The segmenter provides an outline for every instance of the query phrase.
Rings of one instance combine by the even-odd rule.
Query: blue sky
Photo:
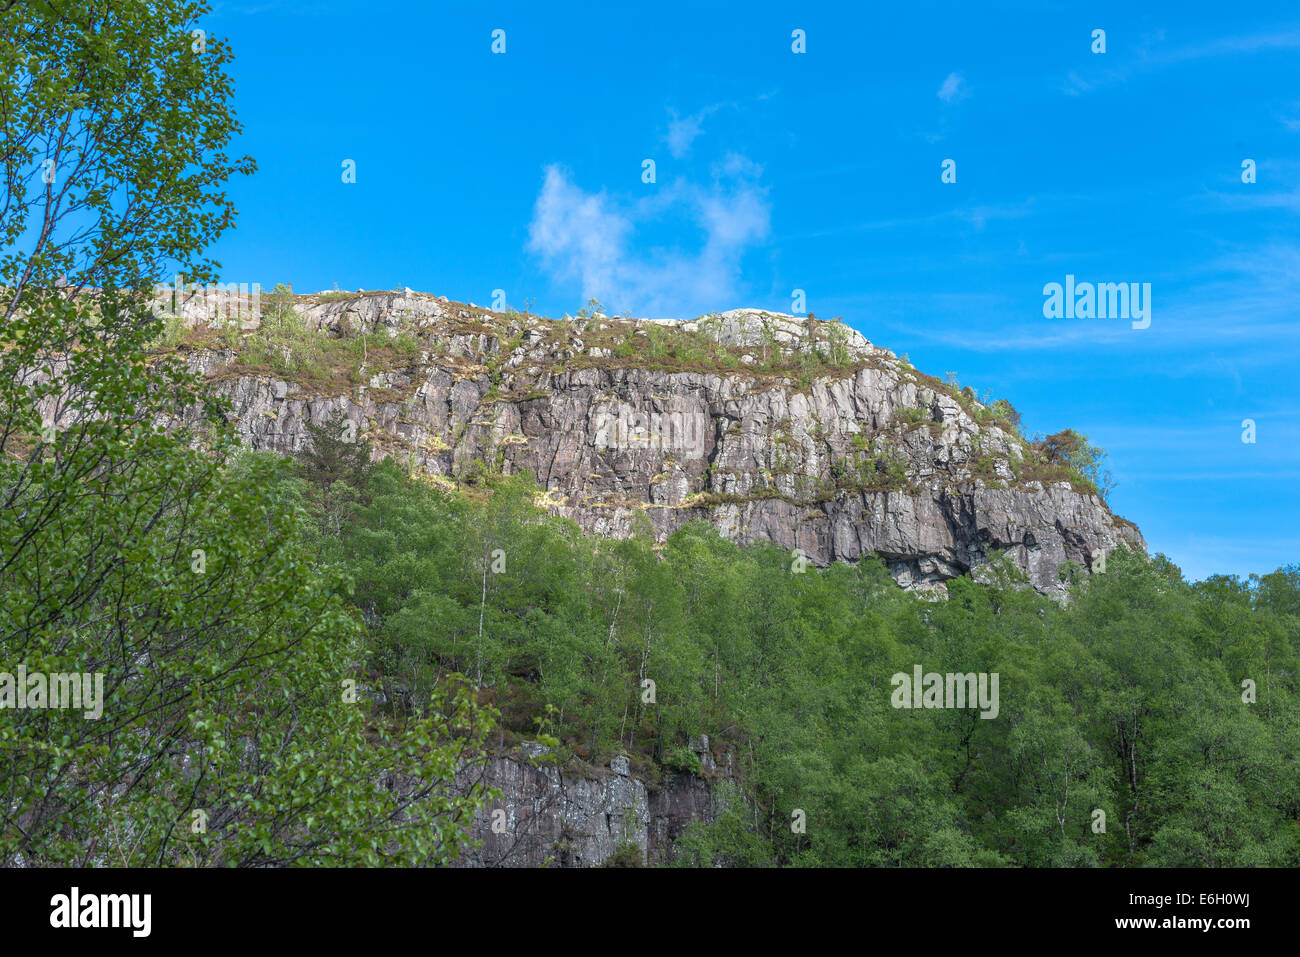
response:
[[[1297,5],[1173,3],[1135,12],[1131,3],[845,4],[300,2],[219,2],[205,25],[232,44],[242,150],[258,160],[259,173],[233,184],[239,223],[215,248],[226,282],[292,282],[297,291],[403,286],[487,305],[500,288],[511,306],[553,316],[576,312],[589,296],[630,315],[685,317],[747,305],[789,313],[795,288],[820,318],[836,316],[933,375],[956,371],[962,383],[1013,401],[1030,432],[1077,428],[1110,452],[1114,506],[1191,577],[1265,572],[1300,559],[1300,28]],[[1151,283],[1151,326],[1142,330],[1119,318],[1044,318],[1044,285],[1071,274],[1082,281]],[[945,159],[956,162],[956,183],[940,182]],[[505,53],[492,54],[492,31],[505,30]],[[805,30],[806,53],[792,52],[793,30]],[[1243,160],[1255,160],[1256,183],[1242,182]],[[1255,420],[1256,442],[1243,443],[1243,419]],[[345,159],[356,162],[356,183],[341,181]],[[1105,53],[1093,53],[1093,30],[1105,30]],[[645,159],[655,160],[655,183],[642,182]]]

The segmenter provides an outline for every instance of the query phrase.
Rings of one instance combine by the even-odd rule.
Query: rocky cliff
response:
[[[462,858],[460,867],[591,867],[615,860],[630,866],[665,864],[672,859],[674,843],[692,821],[711,822],[728,794],[718,786],[731,780],[730,755],[724,753],[721,765],[716,761],[706,735],[690,743],[701,762],[703,775],[673,774],[651,786],[632,774],[627,758],[615,756],[609,769],[589,769],[582,774],[541,764],[520,753],[493,756],[476,775],[501,795],[478,815],[471,826],[471,835],[479,845]]]
[[[661,539],[685,522],[704,519],[741,544],[769,540],[818,565],[879,553],[904,587],[943,589],[945,580],[973,571],[995,551],[1005,551],[1043,593],[1060,591],[1059,567],[1069,559],[1088,569],[1119,543],[1146,548],[1137,527],[1117,517],[1077,474],[1041,457],[1002,413],[964,390],[926,375],[842,323],[743,309],[676,323],[593,315],[556,321],[408,292],[262,297],[259,316],[232,319],[198,295],[176,302],[167,346],[178,349],[233,400],[239,431],[252,447],[294,454],[310,439],[303,425],[342,415],[376,450],[449,485],[483,470],[535,473],[546,508],[573,519],[589,534],[626,536],[643,515]]]

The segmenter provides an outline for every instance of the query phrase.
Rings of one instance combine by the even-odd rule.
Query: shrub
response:
[[[1070,428],[1051,435],[1036,439],[1033,443],[1033,449],[1047,467],[1065,471],[1070,477],[1089,490],[1105,499],[1114,486],[1109,470],[1105,468],[1103,461],[1108,454],[1099,447],[1088,445],[1088,437]]]
[[[702,766],[698,755],[688,747],[680,747],[671,751],[664,759],[665,766],[674,770],[698,776],[702,773]]]
[[[915,428],[930,421],[931,413],[925,406],[919,406],[914,408],[905,408],[896,410],[896,415],[899,421],[909,428]]]
[[[645,867],[641,849],[635,842],[626,841],[621,843],[616,851],[602,863],[601,867],[613,868],[618,867]]]

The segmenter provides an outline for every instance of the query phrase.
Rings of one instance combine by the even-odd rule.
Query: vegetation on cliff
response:
[[[354,581],[350,597],[364,620],[371,678],[401,715],[450,671],[468,674],[503,717],[497,743],[508,748],[534,736],[540,724],[559,741],[552,758],[579,770],[622,753],[652,786],[679,770],[687,744],[706,734],[721,760],[730,754],[739,788],[718,821],[693,827],[677,846],[679,864],[822,865],[1222,866],[1293,865],[1300,862],[1300,572],[1294,567],[1245,581],[1224,576],[1189,584],[1169,561],[1120,550],[1101,575],[1076,575],[1065,605],[1035,594],[1009,563],[995,564],[981,582],[958,578],[938,603],[900,590],[877,559],[818,570],[771,546],[738,547],[701,523],[681,528],[660,548],[645,534],[623,541],[591,539],[531,504],[538,492],[525,477],[483,476],[464,493],[439,489],[386,462],[349,485],[311,465],[276,491],[308,517],[321,561]],[[893,707],[891,678],[920,666],[927,672],[1000,674],[1000,706],[992,721],[971,709],[910,710]]]
[[[216,317],[169,318],[153,346],[160,355],[197,352],[223,356],[210,373],[217,382],[260,375],[280,378],[311,395],[358,397],[376,374],[396,373],[404,385],[381,391],[385,400],[406,407],[433,370],[446,367],[454,376],[483,382],[482,404],[517,403],[550,398],[560,378],[587,368],[722,375],[749,388],[808,393],[815,385],[852,377],[865,369],[879,370],[956,403],[981,430],[997,429],[1015,445],[1018,454],[1009,460],[1010,473],[998,473],[996,456],[987,453],[971,461],[971,476],[993,486],[1065,483],[1104,502],[1115,484],[1102,464],[1106,453],[1070,428],[1049,436],[1024,434],[1019,413],[1007,399],[979,396],[950,373],[942,380],[919,371],[906,360],[868,344],[841,321],[750,312],[755,334],[741,344],[725,315],[712,314],[687,322],[660,322],[605,316],[595,300],[575,317],[552,320],[521,312],[498,312],[415,293],[401,294],[405,302],[444,303],[436,319],[406,315],[398,308],[386,327],[362,318],[362,311],[398,293],[364,293],[297,296],[282,282],[262,296],[262,316],[250,326]],[[917,490],[897,458],[886,453],[875,461],[845,461],[822,486],[798,497],[799,502],[825,500],[837,490]],[[899,411],[898,425],[903,433],[926,427],[937,441],[944,431],[932,408],[924,404]],[[700,505],[790,496],[771,491],[740,496],[698,489]],[[341,311],[323,315],[321,303],[342,303]]]
[[[441,330],[308,329],[286,289],[275,290],[256,329],[190,327],[152,314],[153,284],[176,266],[197,283],[216,275],[204,251],[233,221],[226,180],[253,165],[225,154],[236,133],[226,44],[195,26],[207,5],[188,1],[5,5],[0,40],[0,136],[7,146],[0,238],[0,592],[0,865],[165,865],[450,864],[488,795],[453,778],[488,749],[540,743],[555,762],[602,765],[619,752],[651,786],[670,773],[709,773],[689,744],[706,734],[735,774],[722,814],[679,840],[677,863],[780,865],[1255,865],[1300,863],[1300,569],[1188,584],[1168,561],[1117,551],[1103,574],[1074,575],[1064,604],[1042,599],[1005,563],[953,581],[943,602],[900,591],[878,559],[818,568],[771,546],[740,548],[701,523],[685,525],[660,545],[644,532],[620,541],[586,536],[538,507],[530,480],[475,463],[460,489],[445,491],[321,427],[298,465],[239,448],[222,403],[172,353],[198,347],[225,352],[225,375],[269,370],[335,394],[437,351],[437,335],[470,335],[482,346],[450,364],[462,381],[486,379],[494,402],[535,394],[540,376],[594,365],[682,372],[727,370],[756,383],[794,389],[886,359],[846,354],[843,328],[808,319],[810,349],[726,345],[700,329],[608,321],[595,309],[557,323],[460,307]],[[995,719],[971,708],[898,709],[892,683],[913,669],[1001,676]],[[1020,479],[1098,483],[1101,458],[1082,435],[1041,438]],[[903,366],[903,376],[954,399],[980,424],[1017,426],[1012,408]],[[864,446],[840,478],[869,489],[903,481],[898,464]],[[534,332],[550,362],[516,384],[506,363]],[[933,426],[919,407],[904,414],[900,430]],[[191,430],[167,427],[194,408],[202,411]],[[84,676],[77,708],[61,696]]]

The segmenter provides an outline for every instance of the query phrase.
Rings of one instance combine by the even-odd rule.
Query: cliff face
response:
[[[1121,542],[1146,549],[1137,527],[1113,516],[1096,494],[1039,460],[1011,425],[966,393],[931,378],[842,324],[742,309],[678,324],[593,317],[553,321],[518,313],[502,314],[425,295],[384,293],[296,298],[283,304],[274,334],[267,319],[224,327],[198,298],[178,308],[190,330],[177,346],[233,400],[242,437],[253,447],[294,454],[310,439],[303,425],[342,413],[377,450],[442,481],[461,479],[478,469],[535,473],[547,507],[596,535],[627,536],[642,514],[661,538],[688,521],[705,519],[738,543],[769,540],[820,565],[879,553],[904,587],[942,588],[945,580],[972,571],[994,551],[1004,550],[1041,592],[1059,592],[1058,568],[1069,559],[1087,568]]]
[[[691,821],[712,822],[723,795],[715,790],[718,782],[730,779],[730,768],[713,763],[707,737],[692,743],[708,777],[676,773],[653,789],[631,774],[626,758],[615,757],[610,768],[583,775],[535,764],[523,755],[499,755],[490,759],[481,774],[485,784],[500,791],[500,798],[484,809],[471,824],[471,836],[479,845],[461,858],[460,867],[591,867],[630,853],[630,865],[656,865],[671,861],[674,843]]]

